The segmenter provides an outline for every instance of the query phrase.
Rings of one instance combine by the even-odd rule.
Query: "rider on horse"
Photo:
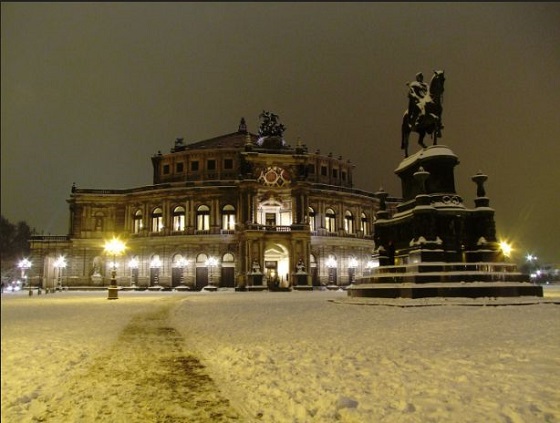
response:
[[[411,132],[419,133],[418,144],[425,148],[426,146],[423,141],[426,134],[432,135],[433,141],[433,145],[437,145],[437,139],[442,136],[441,132],[443,125],[441,120],[442,112],[442,98],[445,80],[444,71],[434,71],[434,74],[430,82],[429,87],[423,80],[423,73],[416,73],[416,80],[406,84],[409,88],[408,97],[409,101],[408,108],[405,112],[402,123],[401,149],[405,150],[405,157],[408,157],[408,140]]]
[[[423,80],[423,75],[421,72],[416,74],[416,80],[407,84],[409,88],[408,98],[409,98],[408,114],[410,127],[413,127],[420,114],[424,114],[423,105],[420,101],[427,95],[428,91],[428,86]]]

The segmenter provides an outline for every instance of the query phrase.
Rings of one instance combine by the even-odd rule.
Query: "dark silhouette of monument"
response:
[[[479,172],[471,178],[476,185],[476,195],[474,208],[467,208],[455,188],[454,168],[459,164],[458,158],[448,146],[433,144],[403,159],[395,171],[401,181],[402,191],[402,201],[391,216],[384,201],[388,195],[384,190],[377,193],[381,205],[374,224],[375,258],[379,263],[379,267],[373,269],[371,275],[360,279],[348,289],[348,296],[417,298],[438,296],[459,297],[543,296],[542,287],[529,282],[529,276],[518,271],[516,265],[507,261],[496,238],[494,210],[490,208],[484,185],[487,176]],[[419,110],[415,120],[419,120],[423,110]]]
[[[425,148],[424,138],[426,134],[432,135],[433,145],[437,145],[437,139],[442,137],[443,122],[442,124],[443,100],[445,77],[443,70],[435,70],[429,85],[423,82],[423,74],[419,72],[416,76],[416,80],[406,84],[409,88],[408,96],[409,100],[408,107],[404,114],[401,129],[402,133],[401,140],[401,147],[405,152],[405,157],[408,157],[408,153],[409,137],[411,132],[419,133],[418,144]]]

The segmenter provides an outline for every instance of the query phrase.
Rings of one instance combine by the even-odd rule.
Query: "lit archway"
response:
[[[283,245],[276,243],[271,243],[266,246],[264,254],[264,277],[269,288],[280,287],[288,287],[290,284],[289,268],[290,270],[289,255],[288,249]]]

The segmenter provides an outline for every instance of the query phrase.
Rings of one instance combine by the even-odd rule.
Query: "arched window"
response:
[[[335,232],[336,230],[336,215],[333,209],[328,208],[325,213],[325,227],[328,233],[329,232]]]
[[[173,213],[173,230],[176,231],[184,231],[185,229],[185,208],[181,206],[178,206],[174,208]]]
[[[203,264],[208,260],[208,256],[204,253],[201,253],[197,255],[196,259],[196,263],[199,264]]]
[[[196,227],[197,231],[209,231],[210,225],[210,211],[209,207],[205,205],[202,205],[197,208],[197,223],[196,221],[197,226]]]
[[[137,210],[134,214],[133,219],[133,233],[138,233],[142,230],[143,226],[143,214],[141,210]]]
[[[365,237],[369,235],[368,226],[368,219],[366,214],[365,213],[361,213],[360,229]]]
[[[235,229],[235,208],[231,205],[227,205],[223,207],[222,212],[222,228],[223,230],[232,231]]]
[[[232,263],[234,262],[234,258],[233,254],[229,253],[225,253],[222,258],[222,262],[225,263]]]
[[[308,214],[310,230],[311,232],[315,232],[316,230],[316,222],[315,224],[316,215],[315,211],[312,207],[308,207]]]
[[[152,215],[152,232],[159,232],[163,230],[163,213],[162,209],[158,207],[153,210]]]
[[[344,228],[346,232],[346,233],[351,234],[354,232],[354,218],[352,213],[348,210],[347,209],[345,213],[344,224]]]

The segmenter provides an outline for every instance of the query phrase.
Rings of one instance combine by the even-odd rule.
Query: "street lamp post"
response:
[[[19,262],[18,266],[21,270],[21,275],[23,286],[27,286],[27,277],[26,272],[30,267],[31,269],[31,262],[27,259],[23,259]],[[32,292],[31,287],[27,287],[29,288],[29,295],[32,295]]]
[[[358,266],[358,261],[355,257],[351,257],[349,261],[349,283],[352,284],[355,282],[355,277],[356,269]]]
[[[209,257],[206,262],[206,264],[209,269],[209,277],[208,284],[210,288],[214,288],[213,283],[213,270],[212,272],[213,267],[217,265],[218,262],[216,258],[214,257]]]
[[[57,287],[54,288],[53,293],[57,289],[62,290],[62,281],[61,277],[62,271],[66,266],[66,261],[64,257],[63,256],[59,256],[57,260],[55,261],[54,265],[58,270]]]
[[[122,241],[117,238],[113,238],[112,240],[106,242],[104,247],[106,254],[113,256],[112,268],[110,286],[108,288],[108,295],[107,299],[118,299],[118,290],[116,278],[116,257],[124,252],[126,246]]]
[[[138,258],[134,257],[129,261],[129,266],[132,270],[132,279],[131,286],[135,287],[138,283],[138,275],[139,263]]]
[[[185,279],[184,270],[187,264],[187,260],[183,257],[181,256],[177,262],[177,266],[181,269],[180,280],[180,284],[179,284],[182,288],[184,285]]]
[[[326,261],[326,265],[329,270],[328,269],[329,275],[329,285],[331,286],[335,284],[335,273],[337,266],[337,262],[335,258],[331,255]]]
[[[154,277],[153,281],[154,283],[153,287],[154,286],[160,288],[159,285],[159,275],[160,269],[162,266],[162,262],[159,256],[155,256],[151,261],[150,264],[150,268],[153,269]]]

